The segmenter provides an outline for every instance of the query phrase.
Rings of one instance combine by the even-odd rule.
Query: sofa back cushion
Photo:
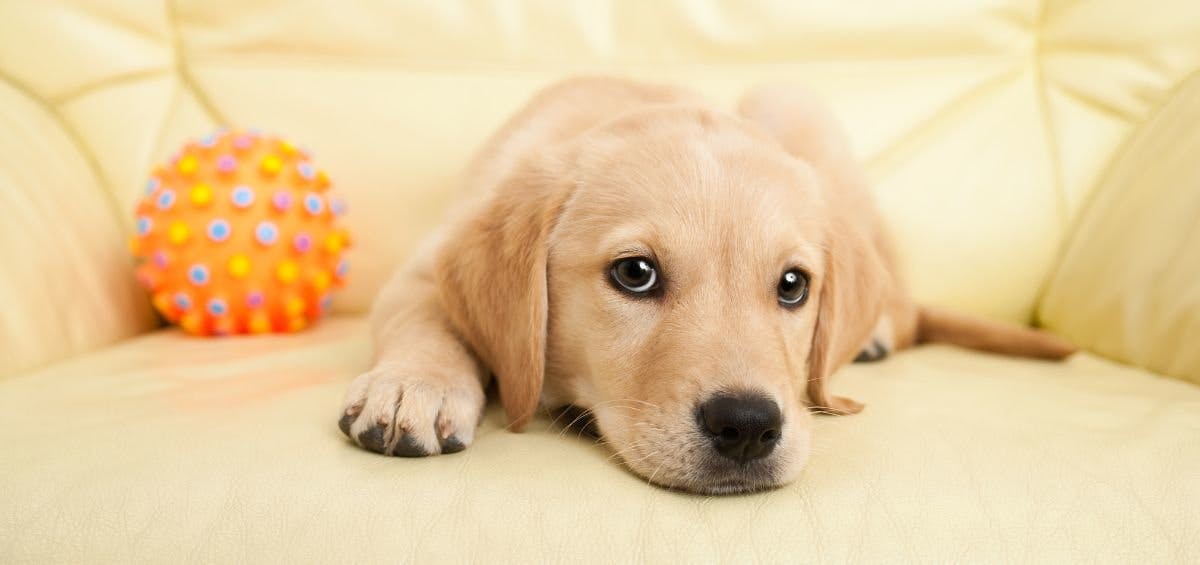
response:
[[[1065,236],[1111,155],[1145,116],[1200,64],[1200,4],[1191,0],[1158,0],[1151,6],[1119,0],[1029,3],[1022,0],[870,3],[573,1],[499,5],[456,2],[212,1],[131,3],[66,0],[57,2],[0,2],[0,76],[20,86],[21,96],[68,140],[42,157],[12,166],[62,169],[36,173],[61,175],[78,165],[80,181],[64,181],[87,216],[103,234],[64,238],[105,275],[104,295],[124,317],[112,332],[89,321],[90,313],[43,304],[67,325],[97,332],[94,343],[149,325],[144,304],[128,307],[133,292],[121,234],[132,230],[132,208],[149,169],[185,142],[221,124],[256,128],[288,136],[314,152],[349,202],[351,284],[335,299],[335,313],[364,313],[379,286],[453,201],[460,173],[478,144],[537,89],[564,76],[583,73],[615,74],[687,85],[727,106],[754,83],[783,80],[807,84],[825,96],[844,122],[866,166],[920,300],[1019,323],[1030,320]],[[1,297],[20,313],[40,290],[24,285]],[[33,126],[5,139],[18,146],[41,144],[42,128]],[[14,195],[43,190],[36,179],[22,178]],[[0,260],[9,265],[23,257],[6,242]],[[35,117],[22,105],[4,111]]]
[[[1109,169],[1073,235],[1041,305],[1039,314],[1046,325],[1102,355],[1200,384],[1200,75],[1177,90],[1170,99],[1139,131]]]
[[[27,369],[132,335],[153,326],[154,319],[139,288],[134,285],[131,264],[125,245],[125,233],[115,214],[115,203],[99,185],[95,170],[60,121],[29,95],[0,82],[0,262],[0,377]]]

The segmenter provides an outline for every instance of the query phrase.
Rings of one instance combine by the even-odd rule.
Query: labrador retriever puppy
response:
[[[540,408],[578,407],[591,415],[599,432],[631,471],[658,485],[703,493],[743,492],[781,485],[794,479],[809,459],[811,413],[858,413],[862,404],[830,394],[827,384],[834,371],[857,357],[870,360],[921,341],[943,341],[999,353],[1057,359],[1073,352],[1071,344],[1045,333],[919,308],[910,300],[864,178],[837,126],[811,95],[786,87],[762,87],[743,98],[737,115],[720,111],[686,90],[608,78],[578,78],[559,83],[540,92],[485,145],[466,177],[467,200],[381,292],[372,314],[377,359],[372,369],[352,380],[339,427],[361,447],[384,455],[421,456],[459,452],[470,445],[485,405],[485,388],[494,377],[511,429],[520,430]]]

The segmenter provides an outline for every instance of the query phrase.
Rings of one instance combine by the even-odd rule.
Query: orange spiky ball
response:
[[[329,194],[330,182],[325,172],[314,167],[310,154],[288,141],[248,131],[220,132],[192,142],[151,174],[144,197],[136,206],[136,230],[129,247],[138,261],[137,280],[151,292],[153,305],[166,319],[194,335],[218,335],[299,331],[329,311],[332,289],[344,285],[348,269],[342,253],[349,244],[349,234],[337,222],[346,209],[343,201]]]

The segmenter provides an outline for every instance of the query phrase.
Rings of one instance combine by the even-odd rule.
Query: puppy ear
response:
[[[855,357],[875,327],[882,310],[889,274],[868,229],[862,223],[853,221],[834,212],[826,252],[826,268],[824,278],[820,283],[818,311],[808,362],[809,372],[807,390],[810,401],[815,407],[832,414],[853,414],[863,410],[862,404],[850,399],[830,395],[825,388],[832,373]]]
[[[875,327],[892,280],[883,256],[885,243],[878,230],[881,222],[847,138],[831,112],[818,97],[805,89],[785,84],[773,84],[751,89],[738,104],[741,115],[762,127],[776,139],[787,152],[812,166],[822,182],[829,224],[826,240],[826,271],[817,291],[819,296],[818,313],[809,356],[808,396],[815,407],[837,414],[858,413],[864,406],[854,400],[828,395],[825,384],[835,370],[852,360]]]
[[[565,202],[571,183],[551,169],[552,158],[529,159],[508,175],[476,209],[450,233],[439,254],[435,271],[444,304],[452,325],[494,375],[511,430],[518,431],[531,419],[537,407],[544,377],[548,301],[547,276],[548,236]]]

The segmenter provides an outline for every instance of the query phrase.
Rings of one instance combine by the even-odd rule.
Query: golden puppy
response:
[[[810,410],[853,414],[862,405],[826,392],[829,375],[857,356],[875,358],[923,339],[947,341],[998,352],[1054,358],[1070,355],[1072,346],[1048,334],[921,310],[909,300],[859,169],[835,125],[812,99],[790,88],[760,89],[744,98],[739,116],[718,111],[686,91],[611,79],[574,79],[545,89],[490,140],[467,175],[469,201],[384,288],[372,313],[378,362],[349,386],[339,427],[365,449],[389,455],[418,456],[456,452],[469,446],[483,409],[485,386],[493,375],[512,428],[519,430],[539,408],[574,406],[590,412],[600,432],[632,471],[660,485],[707,493],[747,491],[779,485],[795,478],[809,457]]]

